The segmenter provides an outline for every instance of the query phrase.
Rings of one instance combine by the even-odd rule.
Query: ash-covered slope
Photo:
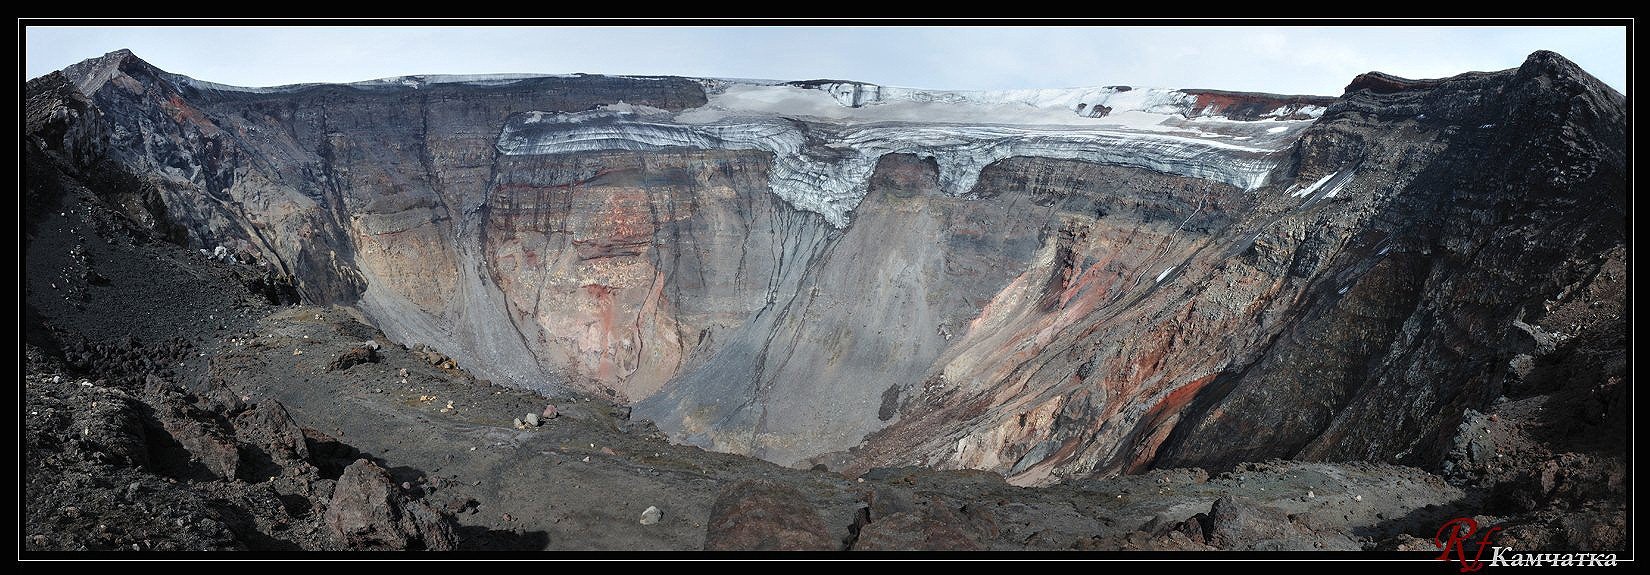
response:
[[[264,263],[312,302],[356,305],[394,340],[432,345],[480,376],[531,389],[570,387],[626,400],[680,441],[791,463],[811,459],[854,470],[891,462],[993,470],[1024,484],[1173,464],[1217,467],[1275,456],[1438,463],[1465,410],[1486,408],[1521,364],[1540,363],[1559,327],[1543,318],[1581,292],[1625,234],[1624,99],[1555,54],[1537,53],[1520,69],[1418,83],[1374,74],[1359,77],[1341,99],[1119,87],[987,93],[921,91],[833,81],[782,83],[627,77],[415,77],[351,84],[242,90],[175,76],[120,51],[61,72],[74,96],[30,105],[31,138],[121,179],[114,188],[127,211],[184,244]],[[1599,315],[1574,330],[1626,330],[1622,320]]]

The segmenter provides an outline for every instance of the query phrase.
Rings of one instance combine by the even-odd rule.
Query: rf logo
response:
[[[1480,557],[1489,546],[1490,536],[1503,528],[1497,526],[1483,530],[1475,551],[1469,560],[1465,547],[1476,536],[1480,535],[1478,526],[1475,520],[1463,517],[1450,520],[1441,527],[1435,537],[1435,544],[1443,551],[1436,559],[1445,561],[1454,560],[1461,562],[1460,572],[1473,572],[1482,568],[1484,564]],[[1451,553],[1453,549],[1454,555],[1452,559]]]

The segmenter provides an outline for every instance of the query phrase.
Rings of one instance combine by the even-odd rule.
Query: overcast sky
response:
[[[619,27],[216,28],[136,27],[98,28],[28,27],[26,31],[26,75],[31,78],[124,47],[162,69],[214,82],[247,86],[353,81],[411,74],[542,73],[588,73],[778,79],[850,79],[887,85],[939,89],[993,89],[1128,85],[1338,95],[1353,76],[1373,69],[1411,78],[1434,78],[1475,70],[1499,70],[1518,66],[1530,52],[1543,48],[1563,54],[1617,90],[1626,92],[1625,27],[1183,27]]]

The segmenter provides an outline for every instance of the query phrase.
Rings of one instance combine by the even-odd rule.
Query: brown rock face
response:
[[[829,529],[813,507],[793,486],[770,481],[748,480],[731,484],[723,488],[712,507],[705,540],[705,550],[722,551],[767,551],[836,550],[841,548],[841,542],[834,540]]]
[[[1283,540],[1298,536],[1282,513],[1257,508],[1236,502],[1231,497],[1223,497],[1213,504],[1205,519],[1206,540],[1211,545],[1226,549],[1241,549],[1263,547],[1266,541]]]
[[[236,479],[242,470],[242,463],[234,432],[224,422],[219,414],[196,405],[197,397],[167,386],[152,383],[148,391],[156,406],[156,417],[162,428],[162,433],[157,435],[161,457],[160,465],[171,470],[174,475],[201,478]]]
[[[262,456],[270,458],[279,467],[285,467],[309,460],[310,454],[302,430],[292,419],[282,404],[275,400],[269,399],[258,403],[235,417],[234,422],[236,436],[241,442],[253,445],[262,452]]]
[[[135,218],[185,244],[250,256],[309,300],[355,305],[397,341],[421,345],[427,360],[519,386],[576,389],[627,402],[677,440],[790,464],[819,459],[850,473],[902,464],[991,470],[1024,485],[1163,467],[1222,467],[1275,457],[1440,465],[1467,408],[1481,411],[1511,384],[1534,385],[1548,362],[1587,363],[1553,336],[1584,332],[1573,308],[1581,294],[1608,293],[1587,309],[1625,309],[1624,296],[1593,290],[1607,253],[1625,246],[1625,99],[1555,54],[1541,52],[1517,69],[1420,82],[1365,74],[1337,100],[1191,90],[1198,112],[1242,119],[1296,116],[1304,106],[1330,105],[1254,190],[1136,167],[1012,156],[986,166],[975,187],[956,197],[940,191],[940,160],[912,155],[882,155],[846,228],[781,201],[767,187],[776,159],[770,152],[679,147],[506,156],[498,146],[504,129],[534,113],[573,112],[613,103],[677,110],[703,105],[707,84],[680,78],[541,78],[500,85],[443,84],[314,86],[262,93],[222,89],[159,71],[126,52],[112,54],[30,83],[29,138],[111,185],[111,198]],[[1604,362],[1586,378],[1625,378],[1625,364]],[[1590,326],[1624,324],[1600,312]],[[1600,418],[1616,409],[1602,390]],[[1601,348],[1621,348],[1621,341],[1598,335]]]
[[[347,350],[341,354],[328,364],[328,370],[344,370],[356,365],[367,363],[373,363],[378,361],[378,357],[375,350],[365,347],[358,346]]]
[[[871,551],[916,550],[939,551],[959,551],[980,550],[980,546],[952,522],[955,517],[948,514],[937,514],[929,512],[900,512],[883,518],[862,528],[853,549]]]
[[[1273,118],[1289,120],[1310,119],[1309,115],[1302,113],[1302,108],[1309,106],[1322,108],[1336,103],[1336,98],[1317,96],[1288,96],[1216,90],[1182,90],[1196,99],[1192,107],[1194,113],[1206,116],[1221,116],[1238,120],[1257,120],[1265,118]]]
[[[401,493],[387,472],[369,460],[360,459],[345,469],[337,481],[326,515],[326,522],[334,534],[351,550],[451,550],[456,542],[450,518],[423,501],[413,500]]]

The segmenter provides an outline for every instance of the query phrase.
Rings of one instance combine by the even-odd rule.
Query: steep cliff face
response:
[[[555,376],[534,363],[522,339],[496,327],[507,322],[501,295],[489,276],[474,272],[486,266],[474,239],[482,233],[477,215],[487,200],[498,133],[508,116],[523,110],[579,110],[624,99],[667,109],[704,103],[698,84],[686,80],[591,77],[530,78],[511,82],[387,82],[248,90],[199,82],[156,69],[124,50],[64,70],[80,96],[96,105],[104,148],[97,169],[131,175],[123,187],[132,215],[169,231],[176,241],[209,250],[219,246],[296,279],[299,292],[310,302],[358,304],[400,339],[434,345],[475,362],[495,366],[480,373],[507,374],[520,385],[541,384]]]
[[[1124,88],[971,93],[912,90],[836,81],[766,84],[673,78],[573,77],[415,77],[352,84],[250,89],[215,85],[160,71],[122,51],[29,83],[29,135],[89,173],[106,174],[130,215],[193,247],[225,251],[293,280],[308,301],[356,305],[393,339],[432,345],[482,377],[529,388],[570,387],[623,400],[679,440],[787,463],[822,461],[834,469],[908,463],[999,471],[1022,485],[1165,466],[1221,467],[1275,456],[1436,464],[1465,411],[1497,398],[1517,355],[1539,352],[1545,308],[1567,302],[1625,239],[1624,99],[1555,54],[1537,52],[1520,69],[1417,82],[1375,74],[1358,77],[1340,99]]]
[[[1217,469],[1272,456],[1436,464],[1466,408],[1482,409],[1502,393],[1515,360],[1548,337],[1539,319],[1596,277],[1608,251],[1623,243],[1626,215],[1623,98],[1553,53],[1537,53],[1517,70],[1423,82],[1374,82],[1362,77],[1296,143],[1276,182],[1251,193],[1214,192],[1207,203],[1188,190],[1160,208],[1183,225],[1159,239],[1161,250],[1134,257],[1118,241],[1092,241],[1121,232],[1138,239],[1149,220],[1101,207],[1107,217],[1075,219],[1070,255],[1041,262],[1016,281],[1031,285],[1051,277],[1101,277],[1101,262],[1140,261],[1133,277],[1140,284],[1118,298],[1100,290],[1066,296],[1057,282],[1011,302],[1018,332],[972,350],[967,339],[899,423],[880,432],[853,459],[862,465],[919,458],[928,465],[997,468],[1028,484],[1092,471],[1130,472],[1152,467],[1199,466]],[[1609,332],[1626,327],[1619,314],[1584,327]],[[1062,310],[1036,310],[1030,303],[1061,293]],[[1023,176],[1008,187],[1037,185]],[[995,300],[980,321],[994,317]]]

